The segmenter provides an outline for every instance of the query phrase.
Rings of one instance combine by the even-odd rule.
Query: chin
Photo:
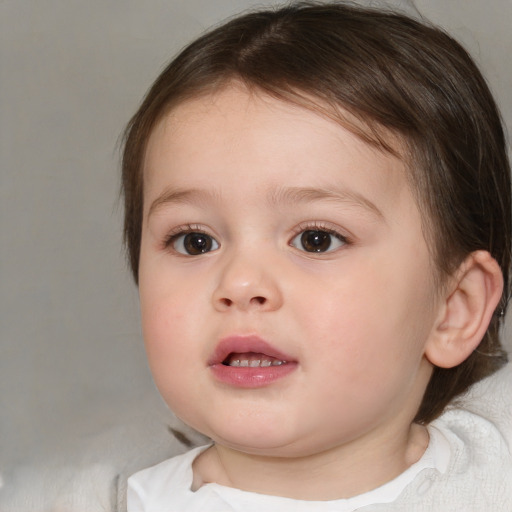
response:
[[[227,420],[219,422],[214,421],[207,424],[188,418],[181,417],[184,422],[195,430],[206,436],[216,443],[238,451],[251,454],[284,456],[287,449],[293,443],[294,435],[282,428],[269,428],[269,425],[279,423],[274,420],[270,420],[257,422],[251,421],[243,421],[245,422]]]
[[[273,432],[269,432],[268,427],[263,429],[253,428],[244,430],[229,428],[217,429],[215,433],[211,432],[209,436],[215,443],[240,452],[253,455],[276,457],[288,457],[292,458],[306,456],[316,453],[319,450],[315,443],[319,436],[313,436],[313,440],[302,437],[296,432],[290,432],[281,428]]]

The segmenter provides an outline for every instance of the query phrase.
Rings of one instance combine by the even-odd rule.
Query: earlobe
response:
[[[486,251],[477,251],[470,254],[462,263],[453,278],[453,284],[443,303],[438,320],[431,337],[426,346],[425,355],[433,365],[444,368],[451,368],[461,363],[477,348],[485,333],[501,297],[503,288],[503,278],[500,267],[494,258]]]

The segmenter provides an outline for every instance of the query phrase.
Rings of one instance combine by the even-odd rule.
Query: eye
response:
[[[293,238],[290,244],[294,247],[310,253],[321,253],[333,251],[341,247],[347,243],[347,240],[342,235],[332,232],[320,229],[309,229],[303,231]]]
[[[186,255],[193,255],[193,256],[207,253],[218,249],[220,244],[212,237],[204,233],[198,232],[189,232],[187,233],[183,233],[171,236],[166,245],[170,246],[178,253]]]

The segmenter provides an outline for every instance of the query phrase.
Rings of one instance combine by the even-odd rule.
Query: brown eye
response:
[[[174,238],[172,245],[174,249],[179,253],[187,255],[198,255],[206,253],[219,248],[219,245],[215,239],[208,235],[198,232],[189,232],[191,233],[182,234]]]
[[[345,239],[340,235],[335,234],[322,230],[305,230],[298,235],[292,240],[291,245],[306,252],[313,253],[321,253],[331,251],[340,247],[346,243]]]
[[[309,230],[302,233],[301,240],[301,244],[304,249],[308,252],[324,252],[328,250],[331,244],[331,236],[329,233],[321,231],[311,231]]]

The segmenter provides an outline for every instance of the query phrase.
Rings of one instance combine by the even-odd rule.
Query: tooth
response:
[[[282,365],[286,363],[286,361],[280,360],[256,359],[233,359],[229,361],[228,365],[232,367],[263,367],[278,366]]]

